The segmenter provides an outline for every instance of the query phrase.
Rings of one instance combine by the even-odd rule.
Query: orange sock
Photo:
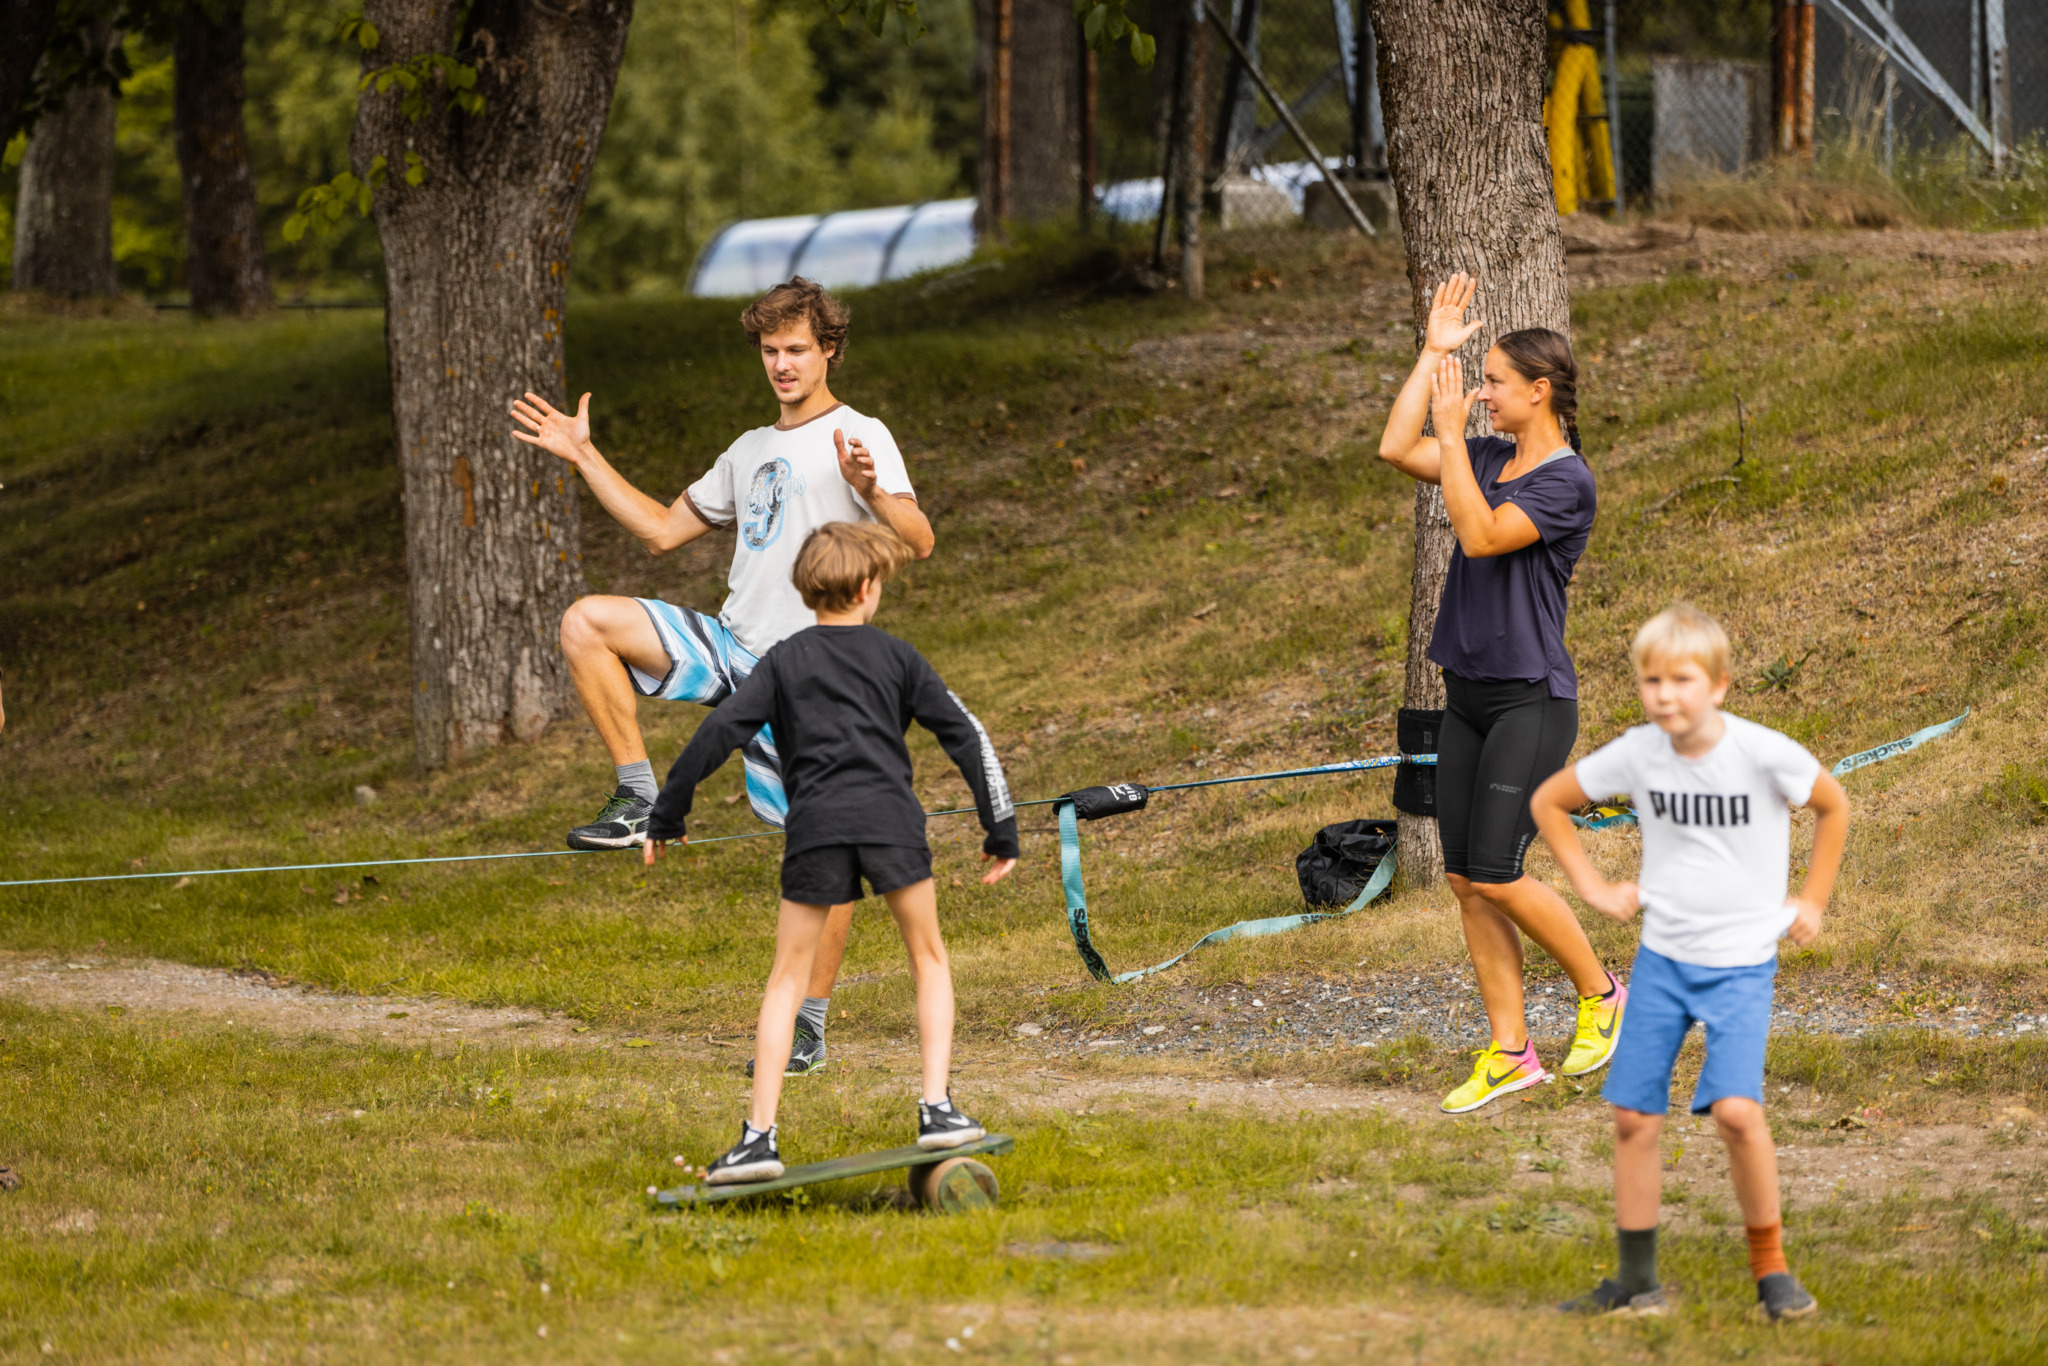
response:
[[[1790,1271],[1782,1246],[1782,1222],[1764,1226],[1746,1226],[1750,1264],[1753,1278],[1759,1280],[1768,1275]]]

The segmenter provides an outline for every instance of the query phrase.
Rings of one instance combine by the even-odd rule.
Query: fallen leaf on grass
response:
[[[653,1046],[650,1041],[643,1039],[629,1039],[622,1042],[624,1047],[631,1048],[649,1048]]]
[[[1191,613],[1191,619],[1198,620],[1205,618],[1217,610],[1220,603],[1213,601]]]
[[[385,1018],[390,1019],[402,1019],[409,1018],[409,1012],[405,1011],[391,1011],[386,1014]]]

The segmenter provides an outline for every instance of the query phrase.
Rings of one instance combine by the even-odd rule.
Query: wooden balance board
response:
[[[654,1200],[662,1206],[702,1205],[781,1191],[823,1182],[907,1168],[910,1192],[924,1207],[939,1212],[958,1213],[995,1206],[1000,1195],[995,1173],[975,1157],[1012,1153],[1015,1141],[1008,1135],[990,1134],[977,1141],[947,1150],[929,1151],[910,1146],[789,1167],[779,1179],[738,1185],[690,1185],[655,1191]]]

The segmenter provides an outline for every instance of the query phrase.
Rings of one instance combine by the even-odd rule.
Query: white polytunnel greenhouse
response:
[[[903,206],[734,222],[716,235],[699,256],[690,281],[690,294],[702,297],[743,297],[757,294],[798,274],[830,288],[867,287],[970,259],[975,247],[973,221],[977,200],[966,198]]]

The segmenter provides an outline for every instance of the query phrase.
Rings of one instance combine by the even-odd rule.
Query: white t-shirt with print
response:
[[[795,428],[761,427],[742,434],[684,494],[700,518],[713,527],[737,526],[737,543],[720,620],[757,658],[783,639],[815,624],[815,614],[804,605],[790,578],[796,556],[810,530],[832,522],[876,521],[875,515],[841,475],[833,432],[862,441],[871,455],[880,495],[909,497],[914,493],[898,446],[885,424],[843,404]]]
[[[1624,792],[1632,798],[1643,841],[1642,870],[1638,880],[1643,908],[1642,945],[1674,961],[1705,967],[1753,966],[1770,961],[1793,916],[1786,909],[1790,854],[1790,810],[1809,801],[1822,765],[1796,741],[1766,727],[1723,712],[1724,734],[1711,751],[1696,760],[1678,755],[1668,734],[1652,723],[1634,728],[1575,764],[1578,785],[1594,799]]]

